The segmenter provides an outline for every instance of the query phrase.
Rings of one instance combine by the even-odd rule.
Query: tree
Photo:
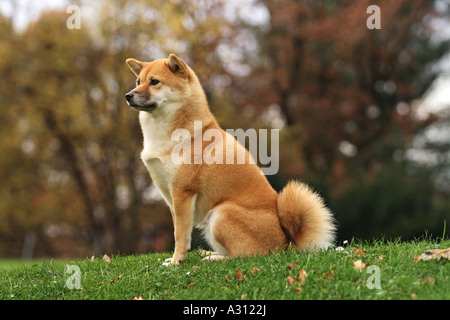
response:
[[[126,58],[133,57],[149,61],[166,56],[173,51],[182,56],[200,71],[199,75],[205,77],[207,69],[212,77],[216,71],[222,73],[223,68],[211,54],[219,44],[220,35],[225,19],[220,17],[222,2],[193,3],[156,1],[130,1],[101,2],[97,20],[83,21],[80,29],[67,29],[66,22],[68,15],[64,12],[46,12],[21,35],[14,34],[16,54],[10,56],[15,67],[11,69],[8,78],[15,83],[8,98],[20,111],[14,116],[26,126],[22,135],[18,138],[29,151],[30,167],[21,166],[20,177],[27,177],[34,168],[39,173],[32,182],[28,178],[23,194],[33,198],[45,196],[56,202],[51,211],[64,211],[59,217],[75,224],[79,231],[88,229],[88,237],[92,244],[92,252],[97,255],[106,252],[131,252],[137,249],[142,213],[149,209],[155,215],[162,210],[160,205],[149,203],[148,195],[151,188],[151,181],[139,156],[142,146],[142,136],[136,113],[127,106],[124,96],[134,85],[134,78],[125,63]],[[23,213],[26,218],[34,211],[38,217],[44,217],[43,208],[23,207]],[[25,158],[27,152],[13,147],[19,158]],[[169,225],[170,214],[166,214],[162,225]],[[210,92],[209,79],[204,78],[206,92]],[[209,60],[207,66],[198,62]],[[68,200],[70,205],[62,203],[63,199]]]
[[[255,33],[259,40],[261,57],[245,81],[246,98],[241,100],[239,106],[240,110],[253,109],[262,114],[270,108],[278,110],[286,125],[282,132],[281,173],[285,178],[302,178],[314,184],[334,204],[338,220],[342,218],[349,225],[348,213],[334,201],[346,196],[359,188],[362,182],[375,185],[381,176],[392,169],[407,170],[408,159],[404,157],[414,138],[419,132],[439,119],[431,113],[427,118],[417,118],[417,102],[430,87],[437,75],[429,66],[438,61],[449,49],[449,41],[436,42],[431,35],[435,32],[428,23],[437,13],[433,1],[376,1],[381,10],[381,29],[367,29],[366,22],[370,15],[365,12],[372,1],[262,1],[271,15],[267,28],[256,29]],[[381,193],[364,199],[366,206],[371,206],[387,194]],[[386,215],[386,219],[393,219],[409,210],[406,205],[399,211]],[[416,182],[419,187],[421,179],[398,179],[406,186]],[[350,228],[357,228],[359,219],[366,213],[360,212],[360,216],[355,216]],[[420,188],[415,188],[416,196],[421,196]],[[392,193],[400,196],[397,191],[386,186]]]

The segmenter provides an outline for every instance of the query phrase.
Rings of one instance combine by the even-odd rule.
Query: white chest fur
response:
[[[144,163],[154,183],[161,193],[170,209],[173,211],[173,206],[172,195],[170,187],[172,179],[173,170],[171,167],[174,165],[158,158],[154,158],[146,160],[143,158]]]
[[[167,122],[156,119],[151,115],[145,112],[140,112],[139,119],[140,121],[144,139],[144,148],[141,154],[141,157],[148,170],[153,181],[162,194],[170,209],[173,210],[173,204],[170,186],[171,184],[173,174],[176,170],[176,165],[171,160],[171,151],[176,143],[172,141],[169,133],[169,123]]]

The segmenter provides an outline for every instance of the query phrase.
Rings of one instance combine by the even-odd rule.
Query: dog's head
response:
[[[161,59],[150,62],[142,62],[132,58],[125,60],[130,68],[137,77],[136,83],[136,87],[125,95],[128,104],[136,110],[152,112],[153,110],[164,108],[166,105],[183,102],[189,90],[191,81],[195,81],[195,76],[192,71],[183,60],[171,53],[167,59]]]

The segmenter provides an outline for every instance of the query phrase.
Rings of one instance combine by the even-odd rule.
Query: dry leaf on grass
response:
[[[334,274],[335,274],[334,270],[329,271],[331,272],[323,273],[322,278],[329,280],[333,279],[334,278]]]
[[[111,258],[107,255],[106,254],[103,256],[103,260],[109,264],[111,263]]]
[[[299,270],[299,274],[300,284],[301,286],[305,281],[307,276],[308,276],[305,270],[304,269],[300,269],[302,270]]]
[[[354,254],[358,255],[362,255],[365,256],[366,254],[366,252],[358,248],[357,247],[354,251]]]
[[[236,270],[235,275],[235,277],[238,281],[242,281],[246,279],[246,276],[242,274],[243,273],[239,270]]]
[[[446,249],[443,249],[427,250],[423,253],[420,255],[415,255],[414,259],[416,263],[421,260],[426,261],[433,260],[440,261],[441,259],[445,259],[450,260],[450,248]]]
[[[302,268],[299,272],[299,278],[294,277],[292,276],[288,276],[287,279],[289,285],[297,284],[302,285],[305,281],[307,276],[308,276],[305,270],[303,269]]]
[[[260,267],[258,268],[254,267],[253,269],[252,267],[251,273],[254,274],[257,272],[258,272],[262,269]]]
[[[142,296],[137,297],[135,296],[131,299],[134,300],[144,300]]]
[[[293,285],[295,281],[296,282],[299,282],[300,280],[292,276],[288,276],[287,278],[288,282],[289,285]]]
[[[425,283],[429,282],[427,283],[432,283],[437,279],[433,276],[429,277],[423,277],[421,280],[421,282]]]
[[[297,263],[293,264],[289,264],[288,266],[289,271],[290,270],[294,268],[299,264]]]
[[[361,260],[356,260],[358,261],[353,261],[354,266],[354,270],[359,271],[361,272],[364,268],[368,266],[369,265],[365,263]]]
[[[121,275],[119,275],[119,276],[115,278],[111,281],[110,280],[110,284],[113,284],[121,280]]]

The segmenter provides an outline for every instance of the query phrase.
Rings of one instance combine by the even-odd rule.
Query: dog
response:
[[[136,77],[136,87],[125,95],[128,105],[139,112],[139,120],[143,135],[143,148],[141,157],[154,183],[158,188],[171,212],[173,221],[175,246],[172,258],[165,260],[164,265],[181,263],[185,258],[190,248],[192,229],[198,227],[215,253],[204,259],[219,260],[231,257],[247,257],[282,250],[290,246],[300,249],[326,249],[334,242],[335,228],[333,215],[325,205],[321,197],[305,184],[298,181],[290,181],[279,194],[273,189],[248,151],[233,137],[222,129],[211,112],[204,91],[196,74],[181,58],[171,53],[168,58],[145,62],[130,58],[125,61]],[[173,149],[180,146],[180,141],[173,138],[174,131],[181,129],[187,134],[183,140],[184,161],[174,161]],[[206,151],[213,144],[217,157],[223,156],[222,162],[198,161],[198,154],[194,150]],[[197,137],[212,129],[219,133],[211,143]],[[245,154],[245,164],[226,160],[235,160],[239,152]],[[201,125],[195,131],[193,122]],[[219,144],[219,139],[227,143]],[[234,151],[229,158],[230,150]]]

